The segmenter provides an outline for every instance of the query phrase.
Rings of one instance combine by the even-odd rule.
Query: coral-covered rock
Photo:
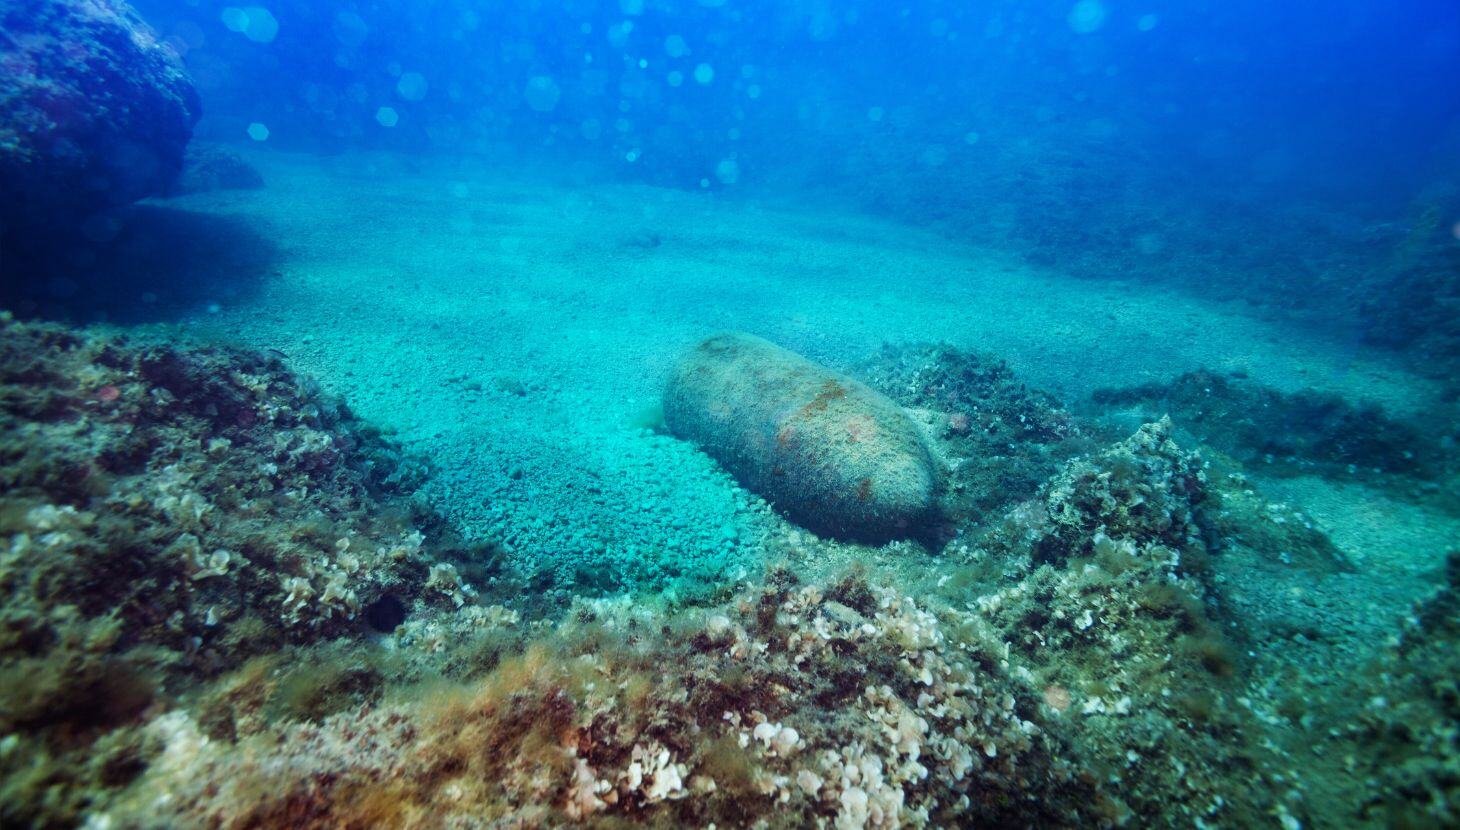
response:
[[[1048,484],[1042,505],[1054,530],[1036,558],[1058,560],[1070,555],[1083,555],[1092,533],[1099,530],[1111,537],[1149,540],[1179,551],[1196,542],[1202,533],[1192,507],[1204,498],[1205,480],[1200,456],[1180,450],[1171,439],[1171,421],[1166,419],[1145,425],[1130,439],[1088,460],[1074,462]]]
[[[425,470],[271,353],[128,340],[109,333],[17,321],[0,311],[0,735],[0,827],[77,827],[100,789],[120,787],[142,770],[150,741],[129,729],[145,711],[186,693],[194,683],[245,664],[255,667],[246,691],[255,696],[278,683],[291,710],[310,717],[333,710],[335,697],[369,693],[382,671],[370,660],[330,661],[319,651],[304,682],[286,673],[289,649],[339,637],[391,631],[431,608],[448,608],[475,626],[509,613],[461,607],[478,592],[470,582],[484,561],[412,498]],[[464,574],[435,557],[461,544]],[[226,734],[244,727],[232,721],[210,723],[210,734]]]
[[[969,610],[930,604],[853,574],[831,584],[798,584],[787,571],[772,571],[768,584],[743,586],[723,605],[668,614],[625,599],[581,601],[570,615],[472,683],[391,705],[346,711],[315,723],[268,725],[232,744],[205,740],[196,721],[183,712],[164,714],[146,728],[166,749],[134,790],[115,802],[106,817],[115,826],[135,826],[145,817],[170,826],[415,826],[414,816],[432,816],[427,826],[545,827],[635,825],[675,827],[972,827],[1099,826],[1094,776],[1069,760],[1073,749],[1049,730],[1059,724],[1040,709],[1038,692]]]
[[[1460,214],[1460,186],[1435,183],[1432,193],[1417,199],[1417,214],[1407,222],[1381,225],[1363,242],[1387,255],[1384,267],[1374,267],[1356,284],[1347,284],[1340,296],[1354,305],[1352,312],[1359,321],[1363,339],[1372,344],[1396,350],[1414,370],[1448,383],[1451,401],[1460,395],[1455,379],[1460,361],[1460,248],[1455,239],[1454,218]]]
[[[872,358],[856,366],[854,373],[907,409],[928,411],[934,448],[950,469],[942,509],[953,521],[996,515],[1013,503],[1029,498],[1068,459],[1093,448],[1090,428],[1070,414],[1052,394],[1026,386],[998,356],[960,349],[946,344],[886,345]]]
[[[1442,415],[1434,424],[1398,418],[1373,401],[1352,402],[1337,394],[1308,389],[1288,394],[1242,376],[1226,375],[1203,369],[1183,374],[1165,383],[1150,383],[1132,387],[1097,389],[1090,398],[1096,413],[1104,415],[1131,413],[1144,419],[1168,414],[1178,426],[1205,443],[1243,462],[1271,472],[1373,478],[1392,474],[1426,481],[1443,477],[1456,463],[1443,445],[1446,433]]]
[[[145,196],[164,192],[180,171],[184,150],[200,112],[199,99],[175,52],[157,40],[131,7],[120,0],[0,0],[0,188],[7,194],[0,212],[0,225],[7,229],[83,219],[96,211],[125,204]]]
[[[22,324],[0,315],[0,537],[7,555],[0,557],[0,597],[18,625],[35,628],[42,643],[63,641],[56,630],[101,626],[125,644],[147,643],[176,652],[173,658],[205,672],[287,641],[306,641],[364,628],[377,602],[404,602],[427,592],[428,566],[409,495],[422,478],[421,468],[365,428],[344,408],[270,355],[224,349],[153,346],[42,324]],[[0,636],[0,670],[12,654]]]
[[[894,402],[861,383],[759,338],[735,333],[715,336],[699,344],[677,366],[665,392],[664,412],[667,425],[676,436],[696,442],[752,490],[762,495],[796,522],[826,535],[878,541],[924,533],[935,514],[942,477],[918,427]]]

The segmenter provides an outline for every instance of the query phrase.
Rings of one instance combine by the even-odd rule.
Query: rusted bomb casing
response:
[[[790,519],[822,535],[859,541],[879,542],[923,534],[935,519],[942,474],[918,426],[892,401],[871,388],[758,337],[731,332],[710,337],[691,350],[675,367],[664,394],[664,418],[672,435],[697,443],[748,488],[765,498]]]

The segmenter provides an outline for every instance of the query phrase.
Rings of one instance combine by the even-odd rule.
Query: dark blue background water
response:
[[[571,181],[625,180],[866,210],[971,243],[995,246],[1072,276],[1163,281],[1407,353],[1423,366],[1460,364],[1460,121],[1460,4],[1450,0],[1228,0],[1177,2],[1106,0],[923,0],[907,3],[738,0],[577,2],[333,2],[280,0],[254,7],[202,0],[187,5],[149,0],[140,10],[184,55],[205,101],[198,137],[326,156],[370,149],[438,159],[471,159]]]
[[[1319,192],[1399,198],[1434,175],[1438,152],[1454,152],[1460,100],[1460,4],[1443,0],[1360,1],[1076,2],[709,2],[331,2],[283,0],[251,7],[201,0],[181,9],[174,3],[140,3],[145,16],[182,46],[208,106],[202,136],[241,140],[249,123],[263,123],[275,147],[321,151],[363,147],[449,152],[544,152],[614,174],[685,187],[773,181],[798,168],[828,169],[826,155],[858,149],[891,165],[957,166],[973,140],[992,145],[1034,139],[1058,153],[1061,134],[1081,148],[1092,135],[1135,163],[1154,152],[1168,175],[1251,178]],[[393,108],[399,120],[389,128],[376,120],[381,107]],[[833,164],[827,175],[858,175]]]

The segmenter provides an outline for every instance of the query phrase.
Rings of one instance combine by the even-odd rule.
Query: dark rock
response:
[[[1208,445],[1245,463],[1273,473],[1304,474],[1313,472],[1344,478],[1371,476],[1376,472],[1429,480],[1442,479],[1453,463],[1437,440],[1441,427],[1395,418],[1374,402],[1352,402],[1338,395],[1311,389],[1288,393],[1251,381],[1202,369],[1184,374],[1167,383],[1151,383],[1133,387],[1097,389],[1090,398],[1097,415],[1132,410],[1143,419],[1165,414]]]
[[[1176,552],[1203,545],[1203,534],[1197,508],[1206,496],[1206,479],[1199,454],[1181,450],[1172,439],[1172,424],[1168,418],[1143,425],[1132,437],[1100,453],[1070,463],[1044,486],[1035,515],[1043,516],[1045,529],[1024,539],[1034,539],[1033,549],[1035,562],[1063,563],[1070,558],[1100,553],[1101,540],[1136,540],[1142,546],[1155,544]]]
[[[204,144],[189,145],[185,158],[183,170],[172,192],[182,194],[233,189],[243,190],[263,188],[264,180],[259,171],[237,153],[223,146]]]
[[[0,0],[0,186],[6,194],[0,224],[7,232],[80,223],[97,212],[166,191],[180,171],[185,147],[200,112],[199,98],[177,55],[159,40],[127,4],[118,0]]]
[[[1394,253],[1387,269],[1378,269],[1351,292],[1357,303],[1363,341],[1406,354],[1416,370],[1456,387],[1456,369],[1460,364],[1460,248],[1451,222],[1444,221],[1460,212],[1460,194],[1432,207],[1405,238],[1392,245]]]
[[[1012,504],[1030,498],[1067,460],[1096,448],[1089,430],[1049,393],[1025,386],[1003,360],[994,355],[965,350],[944,344],[885,344],[874,357],[852,368],[854,374],[907,409],[932,412],[934,448],[951,467],[942,509],[951,519],[997,515]]]

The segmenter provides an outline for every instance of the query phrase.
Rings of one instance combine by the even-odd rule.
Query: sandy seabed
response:
[[[0,822],[107,827],[523,827],[638,822],[658,826],[1385,826],[1453,822],[1458,809],[1454,639],[1460,631],[1460,521],[1442,392],[1386,355],[1144,283],[1083,280],[906,226],[785,198],[595,183],[392,156],[257,156],[266,188],[196,194],[137,207],[117,243],[146,253],[101,264],[117,324],[82,330],[0,317],[0,413],[7,427],[0,583],[7,596],[0,645]],[[934,545],[902,540],[875,547],[819,538],[791,524],[692,445],[665,434],[658,409],[669,367],[694,343],[719,330],[749,331],[862,379],[899,403],[948,475]]]
[[[196,333],[275,350],[437,465],[430,491],[437,507],[466,530],[494,538],[568,578],[590,569],[608,586],[663,576],[664,561],[706,575],[740,559],[772,521],[708,461],[683,444],[647,432],[671,363],[698,338],[725,329],[750,331],[833,366],[848,367],[885,343],[944,342],[999,355],[1026,381],[1072,402],[1101,387],[1163,381],[1196,368],[1239,372],[1278,390],[1318,389],[1377,401],[1399,416],[1426,410],[1438,393],[1431,382],[1408,374],[1393,359],[1151,285],[1077,280],[930,233],[834,209],[795,209],[785,200],[606,183],[576,188],[539,182],[513,172],[389,156],[315,157],[261,154],[253,158],[269,182],[263,190],[211,192],[167,201],[169,207],[246,220],[277,245],[268,272],[183,323]],[[1330,491],[1321,497],[1338,523],[1363,492]],[[1423,554],[1430,569],[1444,545]]]

